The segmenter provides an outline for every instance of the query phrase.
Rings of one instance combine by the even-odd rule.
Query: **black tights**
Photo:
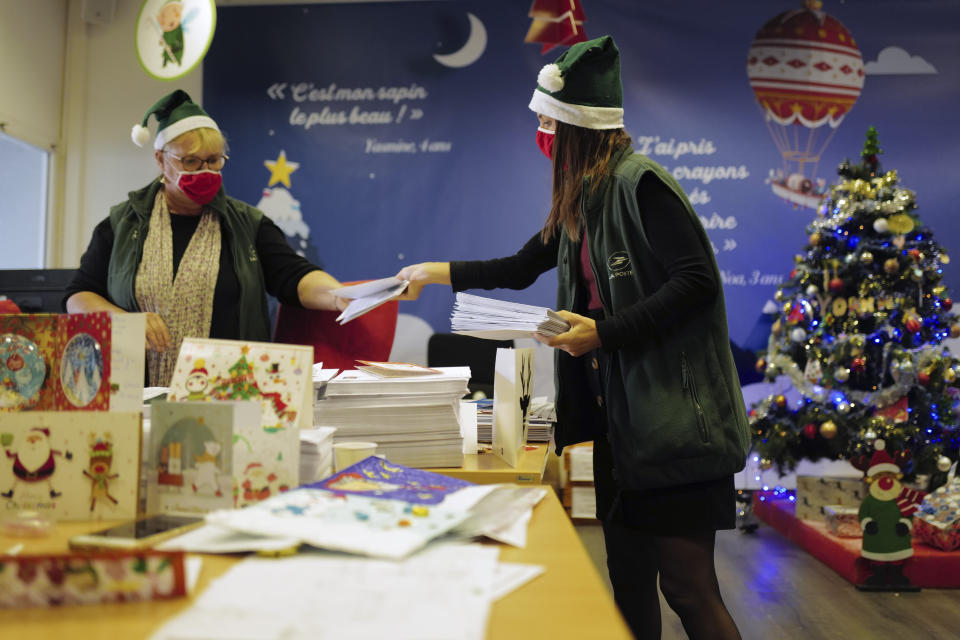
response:
[[[714,639],[721,640],[740,640],[740,634],[722,600],[714,565],[715,531],[675,536],[655,536],[638,533],[619,523],[604,523],[603,528],[607,551],[607,562],[616,602],[636,639],[659,639],[661,635],[661,622],[657,580],[666,601],[679,617],[690,640]]]

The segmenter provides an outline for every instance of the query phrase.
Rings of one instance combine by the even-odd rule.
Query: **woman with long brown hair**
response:
[[[739,638],[739,632],[722,602],[713,557],[716,530],[735,528],[734,474],[744,466],[749,439],[744,405],[730,349],[720,276],[709,240],[680,185],[660,165],[634,152],[623,125],[619,53],[610,36],[576,44],[540,72],[530,107],[538,116],[537,144],[553,163],[553,195],[550,213],[541,231],[514,256],[483,261],[421,263],[403,268],[397,276],[410,281],[409,298],[415,298],[425,284],[440,283],[463,289],[526,288],[547,270],[558,267],[558,311],[570,324],[569,331],[553,337],[533,336],[556,350],[556,443],[558,452],[566,445],[593,440],[597,517],[602,520],[610,575],[618,605],[636,638],[660,638],[661,623],[657,584],[691,638]]]

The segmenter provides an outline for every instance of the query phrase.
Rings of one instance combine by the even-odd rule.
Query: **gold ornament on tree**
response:
[[[837,427],[833,421],[828,420],[820,425],[820,435],[826,439],[831,439],[836,436],[838,431]]]

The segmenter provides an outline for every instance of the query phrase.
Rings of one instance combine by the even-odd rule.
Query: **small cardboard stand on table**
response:
[[[494,454],[512,467],[517,466],[522,449],[526,443],[526,438],[533,379],[533,348],[510,349],[498,348],[495,363],[492,446]]]

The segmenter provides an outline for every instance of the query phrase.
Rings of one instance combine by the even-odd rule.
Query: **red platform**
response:
[[[792,501],[781,498],[771,499],[767,492],[756,492],[753,496],[753,509],[756,516],[835,571],[853,584],[862,584],[864,579],[870,575],[867,561],[861,557],[861,538],[841,538],[833,535],[823,523],[795,518],[795,506]],[[949,552],[940,551],[914,540],[913,544],[914,554],[904,565],[904,573],[914,585],[926,588],[960,588],[960,550]]]

